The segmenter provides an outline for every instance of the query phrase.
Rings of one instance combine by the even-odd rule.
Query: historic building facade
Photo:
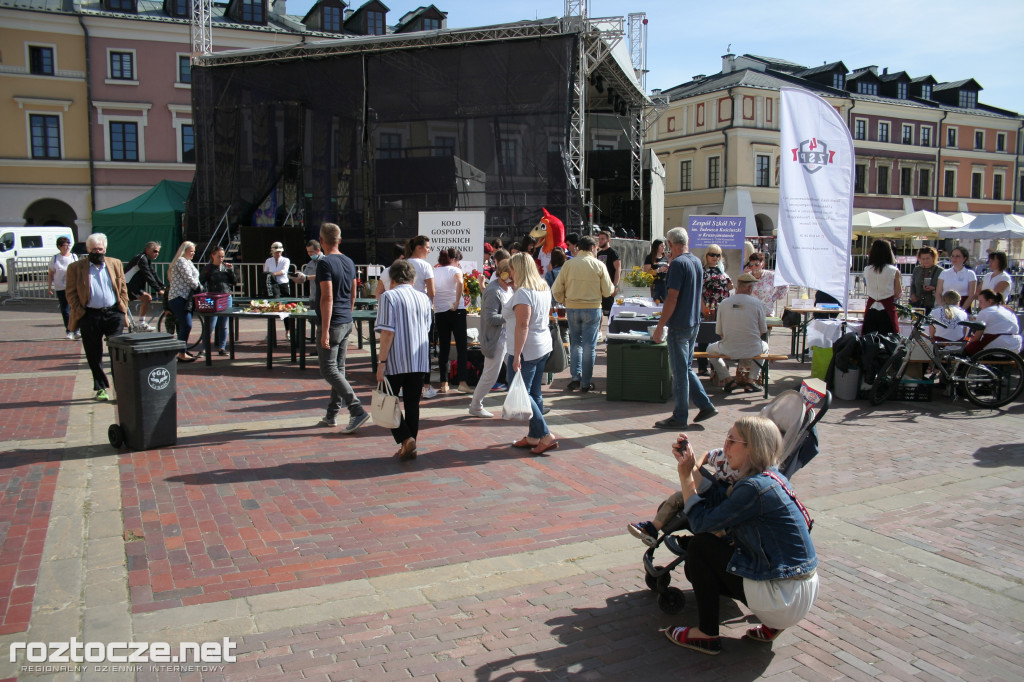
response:
[[[894,216],[918,209],[947,212],[1008,213],[1021,203],[1024,186],[1021,151],[1021,133],[1024,120],[1019,114],[980,103],[977,96],[982,87],[973,79],[942,83],[930,76],[915,77],[871,66],[850,71],[841,61],[812,68],[777,59],[747,55],[724,55],[722,72],[709,76],[696,76],[691,82],[651,95],[665,104],[646,141],[666,167],[665,225],[685,225],[688,215],[725,213],[748,216],[761,235],[771,235],[777,227],[779,168],[779,88],[798,87],[811,90],[829,101],[847,122],[856,148],[855,207]]]

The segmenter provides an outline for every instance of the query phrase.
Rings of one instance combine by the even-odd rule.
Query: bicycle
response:
[[[897,306],[900,314],[913,318],[913,327],[909,336],[903,337],[891,356],[877,374],[868,396],[872,405],[879,405],[892,395],[908,368],[915,343],[923,350],[930,364],[951,388],[951,397],[957,401],[961,389],[969,401],[980,407],[995,409],[1014,401],[1024,389],[1024,361],[1018,353],[1004,349],[984,349],[970,357],[963,355],[964,344],[954,344],[947,348],[935,347],[921,330],[926,323],[949,327],[945,323],[904,306]],[[984,330],[984,324],[972,322],[958,323],[972,331]]]

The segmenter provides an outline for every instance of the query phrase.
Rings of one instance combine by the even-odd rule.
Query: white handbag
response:
[[[402,414],[399,399],[394,393],[386,377],[373,391],[371,398],[371,414],[374,424],[386,428],[398,428],[401,422]]]

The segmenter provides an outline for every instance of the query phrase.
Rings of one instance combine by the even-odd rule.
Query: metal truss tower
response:
[[[566,205],[569,212],[566,223],[574,228],[585,226],[589,229],[592,210],[583,208],[588,205],[586,194],[586,164],[585,151],[586,97],[588,76],[586,54],[586,44],[585,33],[588,27],[589,0],[565,0],[565,29],[578,31],[579,37],[577,45],[576,66],[570,115],[570,122],[565,161],[568,172],[568,179]]]
[[[212,21],[212,0],[191,0],[191,13],[190,32],[192,49],[191,54],[191,61],[194,65],[198,58],[211,54],[213,50]]]
[[[642,200],[643,193],[642,180],[642,157],[644,126],[643,121],[643,105],[629,109],[631,164],[631,179],[630,186],[631,200]],[[646,94],[646,85],[647,21],[646,12],[628,14],[629,46],[631,61],[642,91]]]

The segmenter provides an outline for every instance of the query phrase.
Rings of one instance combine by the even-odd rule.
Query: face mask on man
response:
[[[88,255],[89,262],[96,265],[100,265],[104,263],[105,257],[105,253],[90,252]]]

